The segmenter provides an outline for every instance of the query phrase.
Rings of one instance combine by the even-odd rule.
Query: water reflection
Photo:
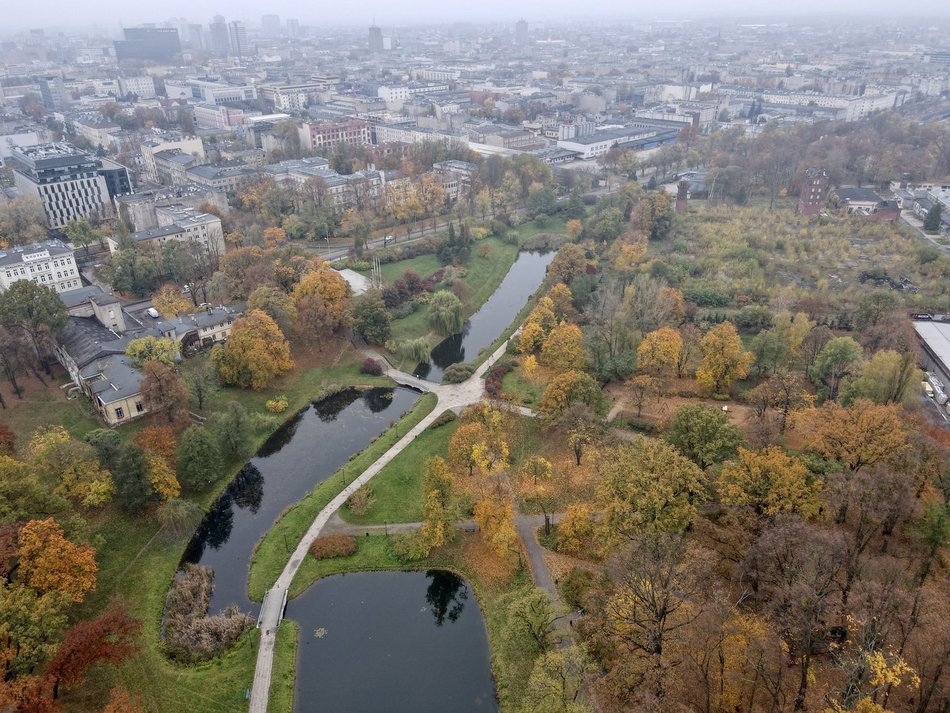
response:
[[[430,570],[425,573],[426,578],[431,580],[426,592],[426,600],[431,608],[437,626],[442,626],[446,620],[453,622],[457,621],[464,608],[464,604],[468,597],[468,590],[462,579],[450,572],[442,570]]]
[[[392,402],[393,394],[391,389],[379,388],[374,388],[366,391],[363,395],[363,399],[366,404],[372,413],[379,413],[389,408]]]
[[[184,555],[183,561],[209,566],[216,572],[210,613],[217,613],[230,604],[236,604],[244,611],[256,611],[258,605],[249,601],[246,593],[248,568],[256,543],[268,531],[284,509],[300,500],[315,486],[330,476],[354,454],[364,449],[400,414],[409,409],[418,397],[416,392],[402,388],[393,389],[377,388],[365,392],[355,389],[348,389],[311,405],[295,416],[271,438],[214,503],[198,528]]]
[[[490,666],[490,655],[484,622],[478,602],[466,605],[472,593],[465,581],[449,571],[421,572],[363,572],[332,576],[319,580],[302,595],[288,602],[286,617],[299,623],[298,669],[296,679],[295,710],[299,713],[343,712],[348,713],[496,713],[498,708]]]

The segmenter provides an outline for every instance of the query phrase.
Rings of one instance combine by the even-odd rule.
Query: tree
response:
[[[236,460],[244,456],[250,447],[253,427],[246,409],[238,402],[230,401],[223,411],[215,414],[211,422],[212,427],[217,437],[220,453],[225,460]]]
[[[558,617],[550,598],[546,591],[538,587],[532,587],[523,595],[513,601],[507,609],[507,629],[510,635],[518,637],[527,643],[527,648],[533,653],[542,653],[548,650],[553,643],[554,623]]]
[[[182,295],[180,290],[174,285],[165,284],[152,297],[152,306],[166,319],[172,319],[177,316],[191,312],[192,308],[192,303]]]
[[[429,324],[438,333],[443,336],[461,333],[464,322],[464,314],[462,302],[454,293],[444,290],[435,293],[429,301]]]
[[[384,345],[391,335],[391,316],[386,308],[380,290],[372,289],[354,298],[351,302],[351,314],[353,332],[374,344]]]
[[[89,669],[102,661],[116,665],[128,659],[138,651],[137,641],[141,628],[140,622],[131,616],[124,604],[113,601],[107,610],[94,619],[78,622],[68,629],[55,655],[47,666],[46,675],[52,682],[54,699],[61,689],[67,690],[82,684]]]
[[[94,448],[96,452],[98,460],[103,467],[111,471],[115,469],[122,444],[122,438],[119,433],[112,429],[100,428],[87,432],[83,438],[83,440]]]
[[[572,370],[556,375],[549,384],[542,395],[539,407],[539,414],[543,425],[547,428],[555,427],[561,418],[572,404],[581,403],[595,409],[599,407],[603,401],[603,395],[597,382],[588,374],[577,370]]]
[[[0,324],[0,374],[8,380],[15,395],[22,400],[23,393],[17,378],[18,374],[22,374],[33,361],[33,352],[32,347],[27,336],[16,330],[12,330]],[[0,394],[0,407],[5,409],[6,405]]]
[[[180,482],[187,488],[193,491],[201,491],[211,485],[219,475],[223,464],[218,444],[210,431],[203,426],[193,425],[187,428],[182,435],[176,452],[177,456],[177,462],[176,471]]]
[[[553,215],[558,209],[557,198],[552,188],[548,187],[539,187],[529,191],[525,206],[525,210],[529,216],[535,217],[539,215]]]
[[[148,480],[156,495],[164,502],[177,498],[180,494],[180,487],[173,468],[168,461],[154,454],[148,453],[146,457],[148,468]]]
[[[585,250],[574,243],[569,243],[560,249],[548,268],[548,274],[556,281],[569,285],[574,278],[586,271],[587,261]]]
[[[612,448],[603,454],[599,469],[600,483],[596,492],[603,510],[602,527],[604,539],[611,544],[624,539],[635,539],[644,532],[679,532],[690,525],[696,513],[696,504],[704,498],[706,490],[703,474],[697,466],[681,455],[671,446],[661,441],[639,438],[637,441]]]
[[[226,383],[256,390],[264,389],[276,378],[289,372],[293,367],[288,343],[272,318],[260,310],[250,310],[245,317],[236,321],[230,337],[224,345],[216,345],[212,351],[211,358],[222,380]]]
[[[188,372],[187,377],[187,384],[190,394],[195,397],[198,403],[198,409],[203,410],[204,403],[214,391],[215,385],[214,368],[206,361],[202,361],[199,365]]]
[[[637,368],[644,373],[658,377],[669,377],[674,376],[683,346],[683,340],[678,331],[669,327],[663,327],[647,334],[637,349]]]
[[[156,361],[169,368],[174,366],[179,354],[178,344],[175,339],[161,337],[147,336],[131,340],[126,349],[126,354],[133,362],[136,367],[142,367],[147,361]]]
[[[856,398],[865,398],[879,404],[904,403],[918,394],[922,373],[917,369],[915,355],[909,352],[903,355],[891,350],[883,350],[876,353],[861,366],[860,375],[845,387],[842,400],[847,403]]]
[[[637,409],[637,418],[641,418],[643,406],[648,398],[657,395],[661,393],[661,386],[659,381],[655,378],[651,376],[641,374],[633,377],[626,382],[631,398]]]
[[[0,580],[0,619],[3,633],[0,650],[4,663],[4,681],[0,683],[0,701],[11,710],[24,710],[16,706],[17,700],[9,700],[17,693],[35,692],[22,690],[40,683],[36,680],[30,680],[30,675],[41,667],[55,651],[57,643],[67,622],[66,607],[69,601],[55,593],[40,594],[30,587],[18,582],[10,583]]]
[[[742,349],[742,342],[734,325],[727,321],[716,326],[702,338],[701,343],[703,354],[703,360],[696,374],[697,381],[702,385],[713,390],[717,394],[726,393],[733,380],[745,378],[748,374],[755,357]]]
[[[53,348],[53,338],[65,327],[67,320],[66,307],[53,288],[35,283],[29,280],[18,280],[0,294],[0,324],[11,330],[17,330],[28,337],[33,348],[33,355],[46,372],[50,373],[49,361]]]
[[[348,285],[341,275],[325,263],[317,262],[315,268],[305,274],[293,288],[293,299],[299,313],[303,312],[301,300],[306,297],[319,296],[328,315],[330,331],[334,331],[345,325],[349,302],[350,290]]]
[[[939,202],[935,202],[933,206],[927,211],[923,223],[923,228],[925,232],[932,234],[939,232],[942,218],[942,206]]]
[[[831,460],[837,461],[851,474],[880,463],[895,462],[909,446],[905,424],[897,405],[878,405],[864,399],[857,399],[851,407],[844,407],[834,402],[827,402],[819,408],[811,408],[795,413],[792,425],[800,435],[803,447]]]
[[[18,534],[19,577],[31,588],[39,593],[55,592],[74,603],[82,602],[88,592],[95,588],[97,567],[94,549],[87,545],[77,545],[66,539],[62,529],[52,517],[44,520],[32,520],[23,525]]]
[[[586,713],[588,707],[576,701],[587,675],[592,668],[583,649],[576,645],[566,647],[547,651],[536,659],[522,698],[522,706],[518,709],[519,713],[530,713],[534,711],[546,711],[550,713]]]
[[[146,406],[151,411],[157,413],[164,413],[168,423],[177,423],[186,420],[188,416],[188,410],[189,392],[181,377],[160,361],[146,361],[142,369],[142,377],[140,385],[140,391]]]
[[[95,229],[87,218],[74,219],[69,220],[64,227],[63,225],[63,230],[69,241],[75,246],[82,247],[87,255],[89,244],[98,239]]]
[[[809,371],[811,378],[817,383],[824,385],[828,391],[828,398],[835,401],[838,397],[840,388],[844,378],[858,371],[863,361],[863,353],[859,344],[850,337],[840,337],[829,340],[818,354],[813,365]]]
[[[701,612],[698,599],[707,585],[702,555],[690,553],[680,536],[667,533],[652,533],[635,538],[626,552],[611,563],[610,572],[613,588],[602,614],[608,639],[618,650],[610,676],[614,685],[621,688],[624,696],[650,694],[660,701],[666,697],[668,672],[676,668],[685,648],[674,645],[683,632]]]
[[[38,475],[50,485],[54,494],[67,498],[84,507],[99,507],[107,503],[112,497],[113,485],[110,473],[101,468],[94,448],[86,443],[72,439],[62,426],[51,426],[39,429],[34,433],[27,447],[27,454]]]
[[[3,423],[0,423],[0,456],[13,456],[16,446],[16,433]]]
[[[582,331],[577,325],[563,322],[553,328],[543,343],[539,362],[556,374],[574,370],[582,370],[586,363],[586,353],[584,348]]]
[[[424,521],[418,535],[426,550],[442,546],[451,540],[453,521],[451,504],[452,500],[452,477],[447,464],[443,458],[436,456],[426,460],[422,486]]]
[[[505,559],[518,552],[517,542],[518,538],[514,522],[514,514],[510,500],[506,497],[498,495],[493,495],[479,501],[474,508],[474,518],[481,531],[481,537],[490,550],[499,557]]]
[[[15,245],[24,245],[40,241],[46,238],[45,217],[42,202],[37,198],[26,196],[20,196],[0,202],[0,235]]]
[[[683,454],[704,470],[716,463],[720,463],[735,456],[739,446],[744,444],[745,440],[740,429],[732,423],[728,415],[720,410],[703,404],[685,404],[676,410],[670,422],[665,438]]]
[[[725,463],[719,478],[719,490],[722,501],[727,504],[750,507],[760,516],[772,516],[782,512],[796,513],[806,518],[814,518],[819,514],[821,484],[799,459],[789,456],[779,448],[772,446],[756,452],[740,447],[738,451],[738,460]]]
[[[583,225],[580,219],[573,218],[566,222],[565,227],[567,234],[572,241],[576,241],[582,232],[583,230]]]
[[[460,470],[467,469],[470,477],[474,474],[474,468],[478,465],[475,448],[487,438],[484,426],[478,422],[462,423],[452,435],[449,445],[449,461],[453,467]]]
[[[151,483],[149,461],[142,449],[133,444],[127,444],[121,449],[113,475],[115,487],[115,501],[126,511],[132,513],[140,512],[157,500],[157,495]]]

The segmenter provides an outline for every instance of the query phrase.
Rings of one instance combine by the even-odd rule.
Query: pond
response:
[[[498,710],[491,670],[487,633],[478,601],[465,581],[449,571],[433,570],[422,572],[367,572],[336,575],[319,580],[303,594],[289,602],[285,616],[300,624],[294,709],[299,713],[443,713],[494,713]]]
[[[419,364],[413,373],[417,376],[436,383],[441,382],[443,371],[452,364],[474,359],[482,349],[492,344],[514,319],[544,280],[548,266],[555,256],[555,251],[545,253],[521,251],[497,289],[475,314],[465,323],[462,333],[447,337],[432,350],[429,361]]]
[[[419,393],[403,388],[374,388],[367,390],[348,389],[308,406],[272,435],[212,506],[186,550],[182,561],[211,567],[215,573],[213,594],[209,614],[217,613],[230,604],[236,604],[244,611],[256,612],[260,606],[247,598],[247,574],[255,543],[267,532],[284,509],[298,501],[347,462],[350,456],[363,450],[418,399]],[[289,542],[288,549],[295,547],[297,542]]]

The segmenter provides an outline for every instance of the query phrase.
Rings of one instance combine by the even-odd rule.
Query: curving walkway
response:
[[[277,628],[283,615],[289,588],[312,543],[329,523],[332,517],[353,493],[368,482],[411,443],[445,410],[460,411],[465,407],[481,400],[483,392],[482,376],[504,354],[508,344],[507,339],[464,383],[449,385],[427,382],[393,368],[377,354],[370,354],[373,358],[380,359],[388,366],[385,373],[397,383],[435,394],[437,398],[436,407],[320,511],[294,550],[287,564],[272,587],[265,595],[258,622],[261,634],[250,698],[250,713],[267,713]]]

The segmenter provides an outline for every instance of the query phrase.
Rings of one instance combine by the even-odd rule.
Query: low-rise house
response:
[[[224,341],[230,336],[234,322],[243,312],[243,304],[212,308],[190,315],[179,316],[174,319],[158,322],[156,328],[163,336],[177,341],[183,354],[190,354],[201,348],[205,348]]]
[[[900,218],[901,209],[896,200],[885,200],[871,189],[858,187],[838,187],[831,193],[830,200],[832,206],[849,216],[863,217],[882,222],[894,222]]]

